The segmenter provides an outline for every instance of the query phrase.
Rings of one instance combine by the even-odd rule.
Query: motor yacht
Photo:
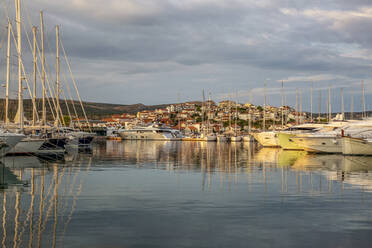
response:
[[[167,127],[161,125],[155,124],[156,125],[152,125],[145,127],[136,127],[129,129],[122,129],[118,131],[119,136],[123,139],[126,140],[160,140],[173,141],[180,140],[182,139],[182,135],[180,131],[178,130]]]
[[[253,133],[253,136],[257,141],[260,144],[264,147],[279,147],[280,145],[279,146],[278,136],[276,131],[264,131],[266,132]]]

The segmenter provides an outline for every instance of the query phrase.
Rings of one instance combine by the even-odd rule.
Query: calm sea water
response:
[[[46,161],[31,157],[7,157],[0,160],[0,182],[2,186],[0,193],[0,247],[301,247],[372,247],[372,157],[344,157],[340,155],[329,155],[317,156],[298,151],[285,151],[278,149],[259,149],[248,144],[226,144],[187,142],[128,142],[109,141],[101,144],[95,144],[90,151],[71,151],[63,161]]]

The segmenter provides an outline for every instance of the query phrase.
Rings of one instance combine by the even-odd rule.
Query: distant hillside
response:
[[[171,104],[152,105],[136,104],[126,105],[105,103],[83,102],[87,115],[89,119],[100,119],[104,117],[109,117],[114,114],[118,114],[125,113],[135,114],[139,111],[161,109],[165,108]],[[83,117],[82,109],[78,101],[68,101],[67,107],[63,99],[61,102],[61,108],[64,115],[68,115],[68,108],[70,111],[72,116],[75,116],[74,106],[79,117]],[[32,119],[32,101],[29,99],[24,99],[24,106],[25,114],[27,119]],[[10,100],[9,113],[11,121],[16,114],[17,108],[17,100]],[[4,120],[5,99],[0,99],[0,120]],[[37,108],[41,118],[41,107],[42,103],[41,99],[37,99]],[[52,115],[47,100],[47,111],[48,119],[51,120],[53,116]],[[361,113],[356,111],[353,115],[353,119],[361,119]],[[350,113],[346,112],[345,113],[346,120],[351,118]],[[327,117],[327,113],[322,113],[321,115],[322,119]],[[188,102],[193,103],[201,105],[201,101]],[[367,116],[372,116],[372,111],[367,111]],[[313,116],[314,118],[318,117],[318,113],[314,113]],[[50,103],[53,107],[53,103],[50,98]],[[336,113],[332,113],[332,117],[334,117]]]
[[[153,110],[169,106],[169,104],[155,105],[151,105],[149,106],[142,104],[123,105],[117,104],[100,103],[88,102],[83,102],[84,107],[86,112],[89,119],[100,119],[104,117],[108,117],[114,114],[128,113],[135,114],[139,111],[148,110]],[[78,115],[78,116],[82,117],[83,115],[82,109],[78,101],[68,101],[67,107],[66,105],[64,99],[61,103],[61,108],[64,115],[68,115],[68,108],[70,111],[72,116],[75,116],[74,106]],[[29,99],[24,99],[24,108],[25,114],[27,119],[32,119],[32,101]],[[9,111],[10,119],[13,119],[16,114],[17,108],[17,100],[10,100],[9,107]],[[4,119],[5,99],[0,99],[0,119],[3,120]],[[41,117],[41,112],[42,100],[37,98],[38,112]],[[48,119],[52,119],[52,115],[47,100],[47,111]],[[53,107],[53,103],[50,99],[50,103]]]

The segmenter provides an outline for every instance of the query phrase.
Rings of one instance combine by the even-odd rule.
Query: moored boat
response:
[[[280,147],[277,135],[277,132],[273,131],[264,131],[266,132],[253,133],[254,138],[263,146],[266,147]]]
[[[137,127],[130,129],[123,129],[118,131],[119,136],[124,140],[162,140],[171,141],[182,140],[182,136],[179,130],[172,129],[168,127],[164,127],[159,125],[150,125],[152,126],[144,127]]]
[[[361,155],[372,156],[372,139],[355,138],[349,137],[342,137],[343,146],[342,149],[342,153],[345,155]]]

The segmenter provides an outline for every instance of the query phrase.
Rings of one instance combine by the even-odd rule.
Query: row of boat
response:
[[[256,140],[264,147],[281,147],[287,150],[304,150],[313,153],[341,153],[345,155],[372,155],[372,119],[367,119],[363,120],[337,121],[326,124],[314,124],[312,123],[295,126],[281,131],[273,131],[261,132],[253,134]]]
[[[89,146],[93,140],[94,136],[90,133],[83,132],[69,128],[61,128],[59,130],[38,135],[35,134],[31,135],[26,135],[23,133],[18,133],[3,129],[0,130],[0,157],[7,155],[34,155],[42,157],[59,156],[65,154],[66,146],[73,147]]]
[[[179,130],[173,129],[159,124],[156,124],[145,127],[137,127],[129,129],[121,129],[116,132],[122,139],[127,140],[154,140],[177,141],[191,141],[224,142],[249,142],[253,141],[253,137],[249,135],[241,136],[232,134],[230,135],[226,135],[224,134],[218,135],[214,133],[201,133],[200,135],[196,135],[184,136]]]

